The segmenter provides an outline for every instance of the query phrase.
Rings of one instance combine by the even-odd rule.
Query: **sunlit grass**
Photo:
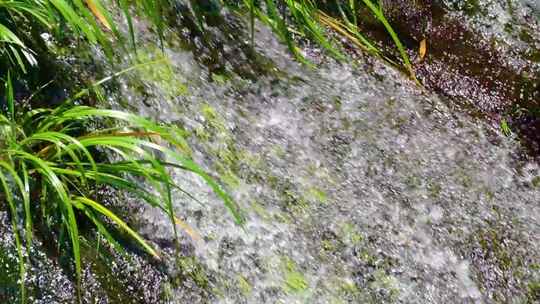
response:
[[[133,16],[141,16],[155,27],[158,38],[162,41],[167,22],[165,16],[167,12],[175,9],[174,3],[164,0],[142,0],[132,1],[120,0],[112,2],[104,0],[77,0],[73,1],[61,0],[0,0],[0,16],[4,17],[0,22],[0,55],[25,72],[27,65],[37,65],[35,53],[24,41],[29,39],[25,31],[29,28],[39,27],[52,33],[62,32],[65,28],[75,37],[82,37],[89,44],[100,45],[109,59],[113,60],[114,56],[113,46],[123,48],[128,44],[123,42],[127,40],[134,50],[137,44],[133,20]],[[365,36],[359,26],[359,7],[366,7],[387,31],[400,55],[403,65],[410,75],[414,78],[414,71],[406,50],[394,29],[384,15],[381,3],[369,0],[359,0],[337,1],[336,5],[340,15],[332,17],[320,8],[320,3],[312,0],[266,0],[262,1],[242,0],[250,16],[251,39],[255,40],[254,21],[257,17],[275,32],[299,61],[310,64],[301,53],[294,36],[298,34],[318,44],[333,57],[344,61],[347,57],[333,35],[329,35],[329,30],[349,40],[357,47],[372,54],[381,55],[381,50]],[[123,36],[113,16],[122,15],[127,25],[128,38]],[[191,1],[202,31],[204,20],[199,11],[206,6]]]
[[[376,17],[384,26],[387,31],[391,37],[395,44],[398,49],[405,66],[412,77],[415,78],[415,74],[412,65],[404,47],[399,38],[397,34],[392,27],[384,15],[383,9],[379,1],[378,5],[374,4],[371,0],[363,0],[364,3]]]
[[[393,64],[396,63],[384,55],[382,51],[362,33],[359,23],[359,8],[364,5],[384,27],[388,33],[398,51],[404,66],[410,76],[415,80],[415,74],[410,60],[405,48],[394,29],[384,15],[381,3],[368,0],[361,0],[335,1],[339,12],[339,17],[333,17],[322,9],[317,1],[307,0],[264,0],[264,7],[257,6],[253,0],[243,0],[244,5],[248,8],[250,16],[251,38],[254,39],[254,17],[258,18],[264,23],[271,27],[298,60],[304,63],[310,64],[301,53],[294,38],[295,34],[314,42],[323,48],[333,57],[339,60],[345,60],[347,57],[338,43],[328,31],[329,30],[348,40],[356,47],[371,54],[381,57]],[[286,8],[280,12],[279,7]],[[282,12],[287,13],[285,17]]]
[[[5,60],[25,73],[28,66],[37,65],[36,53],[27,42],[32,42],[36,37],[29,35],[31,31],[47,32],[53,35],[81,39],[91,45],[98,45],[102,48],[109,59],[113,61],[114,47],[124,48],[128,44],[123,42],[129,40],[132,49],[136,49],[136,39],[133,23],[133,16],[140,16],[149,21],[155,27],[158,38],[162,39],[165,23],[163,16],[171,4],[166,0],[139,0],[133,1],[121,0],[115,1],[99,0],[0,0],[0,60]],[[122,15],[128,26],[128,37],[123,37],[114,18],[115,14]]]

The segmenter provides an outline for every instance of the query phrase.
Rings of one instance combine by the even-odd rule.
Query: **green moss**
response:
[[[386,274],[385,270],[379,269],[373,273],[374,280],[371,284],[372,288],[377,289],[384,289],[389,293],[390,299],[392,302],[396,301],[399,295],[398,282],[394,276]]]
[[[355,226],[350,223],[345,223],[342,228],[342,234],[344,239],[353,245],[357,245],[363,241],[363,236],[357,231]]]
[[[309,206],[308,202],[304,197],[300,195],[295,192],[288,190],[287,190],[282,193],[282,198],[284,199],[287,209],[293,212],[294,213],[301,213],[305,211],[308,207]]]
[[[293,292],[300,292],[306,290],[308,287],[307,283],[302,273],[298,272],[294,271],[296,272],[290,272],[286,274],[285,281],[286,286],[285,287],[286,291],[290,293]]]
[[[466,0],[459,2],[461,6],[460,9],[468,15],[471,16],[477,15],[477,14],[481,13],[481,9],[479,2],[479,0]]]
[[[501,242],[503,239],[495,229],[492,229],[485,232],[479,242],[484,252],[490,252],[495,257],[499,267],[504,271],[507,271],[512,269],[513,262],[512,257],[510,252],[508,252]]]
[[[495,197],[494,193],[488,188],[487,187],[484,189],[484,193],[486,197],[488,200],[489,201],[493,201]]]
[[[456,173],[456,177],[461,183],[463,187],[468,188],[472,187],[473,185],[473,180],[472,178],[466,170],[459,168]]]
[[[427,187],[430,197],[434,198],[438,198],[440,194],[442,189],[441,185],[434,183],[429,183]]]
[[[334,107],[336,111],[340,111],[342,107],[342,102],[340,97],[338,96],[337,96],[332,99],[333,101]]]
[[[172,98],[185,95],[189,92],[183,79],[179,78],[180,73],[176,73],[170,61],[158,47],[149,47],[145,49],[140,49],[137,54],[139,62],[147,62],[159,60],[162,60],[162,62],[143,67],[138,70],[138,74],[141,80],[147,82],[152,82],[158,88],[163,91],[168,98]]]
[[[215,73],[211,75],[212,79],[215,83],[223,85],[224,84],[229,80],[229,77],[227,75],[221,74],[215,74]]]
[[[540,299],[540,281],[537,281],[533,282],[529,282],[527,285],[527,300],[531,302],[529,303],[533,303],[539,299]]]
[[[266,177],[266,183],[270,188],[274,190],[278,190],[279,184],[279,180],[277,176],[270,174],[269,173]]]
[[[225,126],[225,121],[218,113],[213,107],[207,104],[203,104],[201,107],[201,112],[204,118],[206,123],[209,128],[213,129],[215,135],[221,135],[229,138],[228,130]]]
[[[373,266],[377,264],[377,257],[372,254],[371,253],[370,251],[366,249],[361,249],[363,250],[359,250],[356,255],[359,259],[369,265],[371,265]]]
[[[229,284],[225,283],[226,286],[222,288],[220,287],[215,287],[211,288],[211,294],[215,296],[220,299],[225,299],[226,297],[227,292],[224,290],[228,289],[228,285]]]
[[[201,107],[201,111],[204,117],[207,121],[212,121],[217,119],[217,113],[213,107],[207,104],[203,104]]]
[[[165,301],[167,302],[172,300],[173,298],[173,288],[169,282],[165,282],[162,286],[161,291],[161,297],[160,295],[161,300]]]
[[[215,150],[214,154],[218,157],[224,166],[231,167],[236,165],[238,161],[238,157],[236,153],[232,152],[234,151],[228,147],[224,148],[223,148]]]
[[[237,154],[238,159],[244,164],[252,168],[261,168],[263,164],[260,156],[246,150],[242,150],[244,151],[239,151]]]
[[[540,50],[530,49],[525,55],[529,60],[534,62],[539,63],[540,61]]]
[[[342,280],[342,282],[339,288],[344,293],[352,295],[355,295],[360,293],[360,291],[354,282]]]
[[[334,244],[329,240],[322,240],[321,243],[321,248],[325,251],[331,251],[329,252],[335,251],[336,248]]]
[[[489,288],[493,290],[493,298],[500,303],[507,302],[511,298],[520,299],[518,303],[536,303],[540,292],[538,278],[538,264],[531,263],[530,256],[525,252],[512,250],[517,246],[525,244],[521,236],[508,229],[504,218],[500,215],[495,207],[494,209],[497,214],[497,221],[491,222],[489,226],[479,230],[472,237],[481,251],[479,256],[482,260],[482,263],[488,265],[493,270],[487,273],[479,269],[477,265],[473,264],[479,284],[481,288]],[[513,287],[509,294],[508,286],[515,286],[518,290]],[[512,218],[513,225],[518,225]]]
[[[324,283],[324,288],[332,292],[332,295],[330,299],[330,303],[365,303],[363,302],[358,302],[361,292],[353,281],[344,273],[339,273],[334,276],[327,278]]]
[[[303,274],[297,270],[296,264],[289,258],[285,257],[283,260],[284,284],[283,289],[288,293],[298,293],[304,291],[309,287],[307,282]]]
[[[229,169],[219,170],[218,168],[218,172],[220,175],[221,180],[229,187],[234,189],[239,187],[241,183],[241,182],[240,178]]]
[[[321,203],[327,203],[328,200],[327,195],[324,191],[320,189],[315,187],[308,188],[307,195],[309,199],[314,200]]]
[[[282,223],[287,224],[291,224],[292,222],[292,220],[288,214],[278,213],[274,213],[273,216],[276,221]]]
[[[270,220],[272,217],[272,215],[261,205],[255,201],[254,200],[251,204],[251,207],[254,212],[260,217],[264,220]]]
[[[537,176],[533,178],[532,181],[532,185],[536,188],[540,187],[540,176]]]
[[[214,166],[219,175],[221,180],[228,186],[232,188],[236,188],[240,186],[241,180],[237,175],[241,160],[254,163],[256,160],[248,151],[238,152],[236,148],[232,137],[225,125],[225,121],[213,107],[204,103],[201,107],[201,112],[205,120],[205,127],[195,129],[195,135],[199,138],[203,139],[206,143],[205,144],[209,151],[213,155],[218,159]]]
[[[209,281],[207,276],[202,267],[198,262],[195,257],[189,256],[185,256],[177,258],[176,262],[177,266],[181,271],[184,276],[191,278],[200,288],[206,289],[209,285]]]
[[[343,300],[339,298],[335,297],[331,299],[330,302],[332,304],[345,304],[347,303]]]
[[[526,29],[522,29],[519,34],[519,38],[524,42],[528,43],[532,43],[534,42],[534,38],[533,37]]]
[[[243,295],[246,296],[250,295],[252,291],[252,287],[250,283],[241,275],[240,275],[237,277],[238,287]]]
[[[131,291],[125,289],[122,282],[129,276],[122,273],[115,273],[111,262],[114,258],[110,251],[106,250],[104,246],[101,245],[99,239],[92,239],[82,239],[81,246],[81,256],[84,263],[90,266],[91,271],[101,287],[102,287],[102,290],[94,292],[104,292],[108,301],[111,303],[135,303],[137,298],[141,297],[141,290],[136,289]],[[124,261],[129,261],[129,257],[123,254],[123,258],[128,258]]]
[[[210,133],[206,131],[204,127],[199,127],[194,130],[194,134],[198,139],[203,141],[206,142],[210,140],[211,136],[211,134]]]
[[[328,185],[334,186],[337,185],[336,181],[334,180],[327,169],[323,167],[317,166],[312,164],[307,166],[307,171],[309,175],[314,177],[323,184]]]
[[[271,152],[275,157],[280,158],[284,158],[286,155],[287,154],[284,148],[280,145],[274,145]]]
[[[415,189],[419,188],[422,184],[422,180],[417,176],[414,176],[410,175],[412,176],[408,176],[405,181],[405,184],[414,189]]]

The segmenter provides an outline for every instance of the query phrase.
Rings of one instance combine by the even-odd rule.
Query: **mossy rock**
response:
[[[299,293],[305,291],[309,288],[309,284],[303,274],[297,268],[297,266],[294,261],[287,257],[284,257],[282,263],[284,284],[283,287],[284,291],[288,293]]]

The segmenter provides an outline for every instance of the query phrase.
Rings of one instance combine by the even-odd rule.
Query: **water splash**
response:
[[[310,58],[321,64],[316,70],[303,67],[294,62],[269,30],[258,23],[255,50],[269,60],[255,78],[249,77],[251,69],[230,56],[210,70],[200,62],[209,48],[201,38],[186,47],[182,42],[189,33],[176,34],[173,27],[163,55],[149,37],[138,49],[142,58],[168,57],[168,65],[145,70],[119,80],[119,94],[109,100],[114,107],[130,109],[152,118],[181,126],[189,132],[194,158],[218,174],[248,216],[244,229],[235,225],[222,203],[203,182],[181,172],[173,177],[180,186],[195,194],[201,204],[175,192],[175,208],[179,217],[202,236],[202,241],[195,240],[187,233],[182,233],[178,251],[168,219],[155,209],[139,208],[134,200],[129,211],[144,237],[162,250],[164,262],[158,266],[133,253],[131,261],[114,256],[112,267],[97,259],[93,268],[86,271],[85,282],[95,293],[84,297],[90,302],[111,303],[446,303],[534,302],[538,296],[540,253],[539,169],[536,163],[520,160],[516,153],[519,143],[487,122],[467,115],[446,99],[419,89],[399,72],[370,57],[353,64],[338,64],[324,57]],[[36,303],[52,303],[72,300],[72,283],[52,258],[44,256],[36,271],[37,290],[53,289],[56,299],[38,293]],[[221,45],[224,54],[231,54],[236,47],[249,47],[249,39],[228,49],[229,37],[217,27],[210,27],[211,43]],[[95,265],[113,270],[109,277]],[[321,54],[316,50],[307,49],[306,55]],[[53,269],[51,278],[45,275],[43,269]],[[1,255],[1,262],[14,260]]]

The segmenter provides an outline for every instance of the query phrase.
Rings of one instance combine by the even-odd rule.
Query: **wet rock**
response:
[[[169,219],[152,208],[130,208],[137,205],[137,200],[128,200],[124,210],[144,237],[163,251],[162,263],[151,262],[132,247],[130,262],[111,255],[112,267],[93,259],[86,283],[96,290],[92,295],[98,303],[488,303],[497,299],[507,302],[538,299],[538,266],[540,254],[538,236],[539,193],[533,182],[539,178],[538,170],[530,163],[523,163],[515,151],[519,143],[515,138],[505,137],[487,121],[464,114],[456,104],[471,102],[474,113],[498,113],[514,103],[515,89],[502,82],[498,88],[498,78],[522,71],[506,67],[491,67],[504,59],[492,58],[505,53],[489,43],[479,45],[478,55],[472,49],[477,41],[487,41],[474,34],[481,32],[486,23],[500,24],[475,11],[475,2],[384,1],[394,23],[404,13],[403,24],[414,23],[409,34],[400,30],[411,49],[424,34],[434,41],[433,53],[417,66],[419,75],[429,84],[429,77],[434,77],[432,88],[441,95],[420,90],[401,73],[378,60],[367,59],[358,64],[369,69],[359,71],[358,67],[326,60],[316,70],[298,66],[269,30],[257,23],[258,34],[254,49],[247,50],[239,37],[249,37],[235,16],[216,18],[205,34],[197,26],[196,18],[180,4],[171,21],[177,32],[163,45],[175,77],[161,77],[142,72],[118,81],[118,103],[112,97],[111,107],[130,109],[165,123],[179,124],[191,135],[192,156],[209,171],[221,173],[224,188],[229,190],[247,215],[245,227],[237,226],[223,204],[203,182],[184,172],[174,172],[174,182],[196,196],[197,202],[175,192],[174,211],[202,236],[202,243],[190,238],[185,231],[180,231],[179,247],[176,246]],[[43,264],[36,264],[36,273],[40,274],[37,302],[68,302],[73,299],[73,282],[68,271],[62,269],[54,256],[42,256]],[[281,70],[279,73],[261,72],[257,60],[244,64],[255,50]],[[147,35],[140,50],[151,54],[160,47]],[[2,248],[12,249],[9,229],[2,233]],[[469,65],[459,66],[461,51],[471,60]],[[185,86],[185,94],[171,94],[179,83]],[[456,43],[456,48],[436,44],[437,39]],[[467,43],[460,44],[460,32],[471,34]],[[441,14],[422,19],[440,6]],[[464,86],[457,79],[462,76],[471,81]],[[489,66],[485,80],[480,66]],[[14,268],[5,271],[10,282]],[[426,66],[426,74],[420,73],[421,64]],[[526,21],[528,11],[519,11]],[[473,20],[470,26],[459,21]]]
[[[409,49],[409,53],[414,61],[413,65],[418,78],[426,88],[448,97],[452,107],[475,116],[483,117],[495,125],[499,125],[503,119],[509,121],[512,129],[522,140],[527,152],[533,155],[538,154],[538,122],[537,115],[540,98],[540,65],[536,54],[540,48],[540,27],[538,9],[528,1],[509,1],[475,0],[468,1],[382,1],[384,11],[401,39]],[[385,30],[371,15],[369,11],[365,10],[360,12],[363,31],[375,39],[386,52],[398,57],[390,37]],[[420,42],[425,39],[427,43],[427,55],[424,59],[419,58],[418,50]]]

